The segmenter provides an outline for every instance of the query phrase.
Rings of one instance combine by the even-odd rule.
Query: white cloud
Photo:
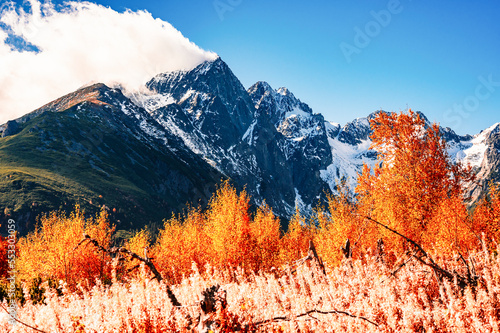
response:
[[[193,68],[205,60],[212,60],[217,56],[213,53],[205,51],[192,43],[167,22],[153,18],[151,14],[145,11],[119,13],[109,8],[89,2],[68,2],[62,7],[55,7],[50,1],[42,3],[38,0],[29,0],[30,10],[26,12],[12,3],[6,4],[0,14],[0,21],[10,28],[9,33],[20,37],[27,42],[37,47],[40,52],[33,52],[14,50],[8,43],[8,34],[0,28],[0,124],[29,112],[90,82],[103,82],[110,85],[119,83],[129,90],[137,90],[149,79],[159,73],[168,71]]]

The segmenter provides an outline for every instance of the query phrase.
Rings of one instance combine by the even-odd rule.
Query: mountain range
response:
[[[285,88],[274,89],[265,82],[258,82],[246,89],[223,60],[218,58],[203,63],[191,70],[158,74],[146,83],[146,92],[126,93],[99,83],[87,86],[60,98],[28,114],[0,126],[0,223],[8,218],[15,218],[22,233],[32,230],[39,213],[60,209],[71,210],[77,203],[88,212],[95,212],[105,206],[119,229],[140,228],[147,224],[159,223],[173,213],[181,213],[188,204],[205,206],[219,183],[226,178],[250,194],[255,205],[266,203],[286,221],[298,208],[306,214],[325,198],[325,193],[334,192],[340,179],[345,179],[350,187],[355,187],[357,175],[363,164],[374,165],[377,153],[370,150],[370,120],[376,112],[343,125],[327,121]],[[441,128],[441,135],[447,140],[451,158],[472,165],[479,180],[468,186],[468,191],[475,199],[483,194],[490,180],[499,181],[500,153],[500,122],[475,135],[459,136],[451,128]]]

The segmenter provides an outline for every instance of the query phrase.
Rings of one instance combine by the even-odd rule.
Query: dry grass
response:
[[[303,265],[294,273],[281,272],[277,274],[247,274],[241,270],[231,271],[220,271],[206,266],[202,275],[195,266],[191,275],[171,288],[184,307],[176,308],[172,306],[167,295],[165,283],[150,279],[144,269],[140,276],[127,282],[115,282],[109,287],[98,282],[91,290],[82,289],[78,292],[68,292],[59,297],[49,290],[45,305],[33,305],[29,300],[19,311],[19,319],[46,332],[164,332],[187,331],[188,317],[197,318],[200,312],[199,302],[202,291],[211,286],[218,284],[227,292],[228,312],[243,327],[247,324],[261,322],[256,327],[256,331],[298,332],[499,332],[500,312],[500,258],[487,252],[479,252],[472,255],[477,273],[480,278],[477,287],[461,289],[452,282],[444,281],[438,282],[430,269],[412,260],[393,276],[393,271],[371,256],[358,260],[345,260],[339,267],[327,268],[327,276],[323,275],[320,270]],[[0,323],[1,332],[34,332],[18,323],[13,330],[7,323],[5,315]],[[457,260],[440,258],[438,262],[451,271],[464,269]],[[301,315],[311,310],[328,311],[336,310],[352,314],[338,313]],[[377,326],[363,319],[355,317],[363,317],[377,324]],[[269,322],[265,322],[276,317],[283,318]]]

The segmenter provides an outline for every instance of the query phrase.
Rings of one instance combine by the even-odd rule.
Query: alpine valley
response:
[[[240,189],[246,188],[256,206],[266,202],[285,222],[298,208],[306,214],[325,198],[326,193],[335,192],[341,178],[353,189],[363,164],[374,165],[377,155],[370,149],[370,120],[374,113],[343,125],[327,121],[285,88],[274,89],[265,82],[258,82],[246,90],[221,57],[204,63],[189,71],[179,71],[159,74],[146,83],[147,93],[124,94],[120,89],[96,84],[79,89],[19,118],[0,125],[0,223],[4,226],[7,218],[15,218],[22,233],[32,230],[40,213],[61,209],[71,211],[77,203],[88,213],[95,213],[105,205],[118,229],[140,228],[148,224],[157,224],[174,213],[181,213],[187,204],[204,206],[221,181],[227,178]],[[476,199],[484,193],[490,180],[499,181],[500,155],[500,122],[476,135],[459,136],[449,128],[441,128],[441,133],[448,143],[451,159],[471,164],[478,176],[477,181],[468,187],[469,194]]]

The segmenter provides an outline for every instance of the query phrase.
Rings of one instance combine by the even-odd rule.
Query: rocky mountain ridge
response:
[[[144,106],[165,128],[182,137],[185,143],[208,161],[221,172],[247,186],[247,190],[260,202],[265,199],[280,215],[289,216],[297,205],[306,212],[320,201],[325,191],[335,191],[339,180],[345,178],[351,187],[355,187],[357,174],[365,163],[372,166],[376,160],[376,153],[369,150],[371,129],[369,121],[375,116],[375,112],[363,118],[356,119],[344,125],[326,121],[321,114],[315,114],[308,105],[299,100],[285,86],[274,90],[267,82],[259,81],[245,91],[241,84],[220,57],[214,61],[204,63],[191,71],[159,74],[146,85],[155,93],[149,96],[141,96],[135,99],[138,104]],[[453,159],[467,163],[472,163],[481,179],[491,174],[491,163],[481,166],[485,152],[478,155],[475,151],[483,147],[478,136],[460,136],[449,128],[441,128],[441,134],[449,144],[449,152]],[[219,125],[207,125],[205,118],[208,110],[218,117]],[[226,107],[219,110],[215,102],[217,95]],[[190,117],[193,127],[185,127],[187,122],[178,120]],[[480,192],[470,189],[476,198]],[[239,114],[236,119],[225,114]],[[216,128],[223,122],[225,128]],[[268,191],[269,185],[276,190]],[[218,138],[223,133],[227,136]]]
[[[75,178],[75,166],[99,179],[98,183],[106,184],[116,171],[120,170],[129,187],[136,187],[144,196],[134,194],[150,204],[139,205],[144,208],[160,203],[166,208],[159,213],[167,215],[166,209],[177,211],[182,202],[206,202],[217,182],[227,177],[241,188],[245,188],[258,206],[265,201],[280,216],[288,218],[295,212],[296,207],[307,213],[324,198],[326,192],[335,192],[340,179],[344,178],[351,187],[355,187],[357,174],[365,163],[372,166],[376,160],[376,153],[370,150],[370,120],[375,113],[342,125],[327,121],[285,88],[273,89],[267,82],[259,81],[246,90],[222,58],[205,62],[191,70],[158,74],[146,84],[147,92],[124,95],[121,91],[98,84],[80,89],[40,108],[29,114],[0,126],[0,152],[16,155],[8,149],[7,142],[29,142],[32,148],[41,152],[51,151],[66,164],[50,162],[54,156],[48,154],[43,166],[50,173],[69,181]],[[468,191],[476,197],[483,193],[489,180],[498,180],[500,136],[500,123],[474,136],[460,136],[448,128],[441,128],[441,134],[448,141],[451,158],[472,164],[481,182],[471,185]],[[44,117],[56,117],[57,121],[41,131],[37,129]],[[13,169],[17,163],[29,164],[38,170],[40,166],[26,156],[22,161],[14,159],[10,165]],[[90,183],[84,190],[94,194],[105,189]],[[125,171],[141,169],[139,177],[134,178]],[[66,192],[61,189],[56,197],[65,198]],[[117,137],[121,144],[119,148],[113,148]],[[109,159],[114,153],[121,157],[113,161]],[[119,198],[113,198],[113,204],[119,205]],[[24,175],[30,175],[31,170],[24,170]],[[50,169],[51,163],[60,166]]]

